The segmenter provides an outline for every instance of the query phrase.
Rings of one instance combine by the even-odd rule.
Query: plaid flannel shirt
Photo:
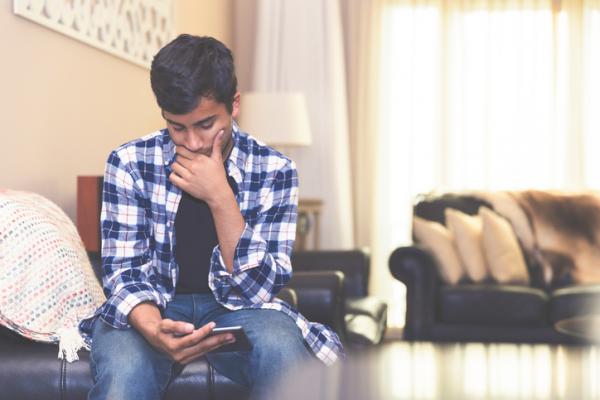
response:
[[[130,327],[127,314],[139,303],[149,301],[163,309],[175,294],[178,272],[174,250],[174,222],[182,191],[168,180],[176,153],[174,144],[165,129],[123,145],[111,153],[107,161],[104,179],[102,215],[102,259],[103,285],[107,300],[92,317],[81,322],[80,329],[89,346],[93,323],[98,316],[111,326],[121,329]],[[219,303],[231,310],[259,308],[279,310],[294,319],[306,342],[320,360],[330,366],[343,352],[338,336],[327,326],[307,321],[302,315],[285,303],[274,297],[292,277],[290,257],[295,237],[298,189],[298,180],[294,163],[277,152],[244,133],[234,124],[232,138],[234,146],[226,163],[227,174],[234,179],[238,187],[237,201],[245,222],[245,228],[235,250],[233,273],[227,272],[218,244],[213,251],[208,279],[210,288]]]

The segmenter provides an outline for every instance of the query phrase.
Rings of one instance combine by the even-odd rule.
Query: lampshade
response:
[[[248,92],[241,95],[240,114],[238,120],[241,130],[249,133],[269,145],[290,147],[311,145],[311,135],[308,114],[304,94],[296,92]]]

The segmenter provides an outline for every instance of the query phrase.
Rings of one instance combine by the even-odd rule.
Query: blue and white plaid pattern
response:
[[[175,154],[175,146],[165,129],[125,144],[111,153],[107,161],[104,179],[102,215],[102,255],[103,285],[107,300],[90,319],[83,320],[80,327],[86,341],[90,343],[93,323],[98,316],[115,328],[129,328],[128,315],[132,308],[144,301],[151,301],[163,309],[174,296],[178,270],[174,253],[174,222],[182,191],[168,180]],[[298,312],[274,297],[292,277],[290,257],[295,237],[298,190],[298,179],[294,163],[277,152],[244,133],[234,124],[232,138],[234,146],[226,163],[227,174],[235,180],[238,188],[236,198],[246,224],[235,251],[233,274],[227,273],[218,244],[213,251],[209,275],[209,285],[218,302],[230,310],[258,308],[279,310],[294,319],[306,342],[320,360],[330,366],[343,352],[338,336],[325,325],[309,322]]]

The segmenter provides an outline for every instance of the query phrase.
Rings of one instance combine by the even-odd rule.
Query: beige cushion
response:
[[[413,222],[413,232],[418,242],[432,253],[436,261],[439,274],[444,282],[451,284],[457,284],[464,274],[457,252],[454,246],[452,234],[448,229],[439,223],[426,220],[418,217],[414,217]]]
[[[482,239],[482,219],[478,216],[471,216],[455,209],[447,208],[445,211],[446,224],[453,236],[455,246],[458,252],[459,257],[464,267],[469,278],[474,282],[478,283],[484,281],[489,275],[489,273],[484,254]]]
[[[499,283],[504,284],[521,284],[525,285],[529,284],[529,277],[525,261],[511,224],[505,219],[489,209],[485,207],[480,207],[479,214],[482,219],[483,245],[485,257],[492,277]]]

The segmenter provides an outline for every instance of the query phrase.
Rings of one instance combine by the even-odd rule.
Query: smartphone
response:
[[[224,333],[228,333],[232,334],[235,338],[235,342],[224,345],[210,352],[211,353],[231,352],[236,351],[250,351],[252,348],[251,344],[242,326],[229,326],[227,327],[217,327],[212,330],[207,337],[208,337]]]
[[[235,343],[226,344],[214,350],[210,351],[210,353],[228,352],[237,351],[250,351],[252,347],[249,340],[246,335],[243,327],[239,326],[230,326],[226,327],[216,327],[205,337],[209,337],[224,333],[228,333],[232,334],[235,338]],[[173,336],[178,338],[183,337],[190,333],[173,333]]]

